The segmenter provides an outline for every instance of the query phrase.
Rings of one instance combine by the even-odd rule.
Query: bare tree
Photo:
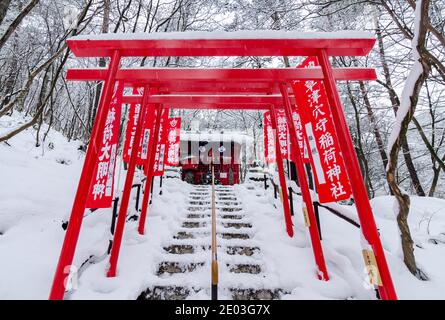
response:
[[[407,220],[410,207],[410,196],[400,188],[396,180],[396,175],[398,156],[400,150],[410,123],[414,114],[418,101],[420,91],[431,69],[429,59],[425,57],[426,48],[427,28],[429,0],[419,0],[420,4],[416,7],[415,14],[415,21],[413,41],[413,49],[414,63],[408,76],[403,90],[394,128],[390,138],[388,149],[389,159],[387,171],[387,179],[391,189],[396,198],[398,205],[398,209],[397,220],[401,235],[402,248],[404,257],[404,261],[410,272],[420,278],[426,278],[417,267],[414,254],[413,242]]]
[[[0,39],[0,50],[6,42],[16,29],[18,26],[22,21],[31,11],[39,2],[39,0],[31,0],[28,4],[15,18],[8,27]]]

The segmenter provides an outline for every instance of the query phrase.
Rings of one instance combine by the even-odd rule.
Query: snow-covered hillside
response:
[[[51,130],[46,141],[39,147],[35,148],[35,129],[29,129],[0,146],[0,299],[47,299],[64,235],[62,224],[69,215],[83,160],[83,153],[77,149],[81,143],[74,141],[69,142],[59,133]],[[259,183],[234,186],[233,192],[240,204],[240,210],[252,228],[249,232],[251,245],[262,249],[253,258],[261,267],[261,281],[254,277],[244,276],[233,276],[222,268],[220,279],[221,287],[226,283],[231,286],[278,287],[283,289],[282,299],[375,299],[374,292],[367,288],[357,229],[322,208],[320,213],[324,252],[331,281],[323,282],[316,279],[309,236],[299,212],[299,198],[295,199],[296,214],[294,218],[295,234],[292,239],[286,235],[279,201],[274,199],[271,187],[266,192]],[[75,291],[65,297],[69,299],[135,299],[154,282],[168,282],[168,276],[156,274],[156,269],[165,256],[165,247],[169,245],[182,225],[187,202],[194,187],[176,179],[165,179],[162,196],[155,181],[155,197],[149,211],[145,236],[140,236],[136,230],[137,222],[127,221],[116,278],[105,278],[109,258],[105,254],[108,246],[111,210],[99,210],[93,213],[86,213],[73,265],[80,266],[91,254],[102,258],[82,269]],[[419,265],[429,277],[430,281],[419,281],[410,274],[404,265],[400,255],[398,230],[393,211],[393,198],[386,196],[373,199],[372,204],[398,296],[402,299],[445,299],[445,276],[442,271],[445,266],[445,200],[413,197],[409,221],[416,247],[415,252]],[[176,279],[183,284],[210,285],[210,275],[205,266],[196,275],[192,272],[176,275]],[[0,122],[0,133],[24,120],[16,114],[12,117],[1,117]],[[209,288],[195,293],[190,298],[209,299]],[[125,171],[118,168],[120,175],[116,184],[122,189]],[[222,254],[220,259],[233,259]],[[205,259],[205,254],[201,252],[197,256]],[[134,203],[130,203],[130,208],[134,211]],[[354,212],[352,206],[345,209]],[[228,298],[223,292],[221,298]]]

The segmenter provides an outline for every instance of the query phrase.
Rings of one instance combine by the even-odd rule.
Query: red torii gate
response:
[[[144,110],[148,106],[151,113],[158,109],[153,138],[149,141],[147,165],[148,169],[145,190],[149,190],[153,173],[154,151],[158,138],[161,110],[165,104],[173,108],[234,109],[271,110],[272,124],[276,128],[275,109],[284,107],[290,130],[291,143],[295,149],[297,172],[301,187],[304,205],[311,223],[309,229],[319,278],[325,280],[329,278],[327,273],[306,175],[301,157],[292,116],[293,97],[289,93],[288,84],[295,80],[323,80],[328,97],[336,132],[341,142],[341,152],[348,159],[345,163],[364,237],[372,248],[381,280],[378,290],[382,299],[393,299],[397,298],[364,185],[347,124],[342,110],[335,80],[376,80],[375,70],[368,68],[332,68],[328,56],[367,55],[376,40],[363,33],[298,33],[271,31],[254,33],[238,32],[226,33],[171,33],[134,35],[126,40],[117,35],[76,37],[68,40],[68,45],[77,57],[111,57],[108,69],[68,69],[67,80],[104,81],[103,89],[85,160],[49,299],[62,299],[65,291],[64,281],[73,259],[85,208],[87,196],[94,169],[97,164],[98,144],[101,140],[113,88],[116,81],[123,81],[126,87],[145,87],[143,96],[123,96],[123,103],[141,103],[141,110],[136,130],[134,146],[139,146]],[[121,58],[131,56],[317,56],[321,67],[308,69],[235,69],[157,68],[119,69]],[[116,275],[116,266],[124,228],[125,220],[136,163],[137,147],[133,147],[130,159],[110,259],[110,268],[107,275],[111,277]],[[276,143],[276,153],[279,176],[283,194],[283,206],[287,232],[292,237],[293,231],[286,184],[281,154]],[[149,192],[145,192],[139,224],[139,232],[143,235],[148,205]],[[155,93],[148,93],[152,87]]]

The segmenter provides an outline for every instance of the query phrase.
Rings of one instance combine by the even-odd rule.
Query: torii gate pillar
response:
[[[365,238],[373,250],[377,263],[382,282],[382,285],[378,287],[379,292],[382,299],[386,299],[395,300],[397,297],[379,236],[368,198],[358,162],[349,130],[341,105],[341,104],[328,56],[325,50],[320,50],[318,57],[324,76],[324,82],[336,132],[339,138],[343,143],[340,143],[341,152],[348,161],[344,161],[350,183],[358,214],[362,231]]]

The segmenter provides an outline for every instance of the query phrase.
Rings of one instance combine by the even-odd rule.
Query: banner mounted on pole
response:
[[[332,118],[324,86],[322,81],[308,80],[306,81],[293,81],[292,86],[296,99],[298,111],[306,140],[308,144],[310,161],[315,177],[318,195],[320,203],[333,202],[348,199],[351,194],[351,190],[339,144]],[[308,57],[297,67],[302,68],[308,68],[317,66],[319,61],[314,57]]]
[[[265,163],[268,164],[272,164],[276,162],[275,147],[274,132],[272,127],[272,123],[270,113],[269,111],[268,111],[264,113],[263,133],[264,141],[264,153]]]
[[[304,136],[304,131],[302,125],[301,119],[297,109],[295,105],[293,110],[292,113],[292,118],[295,126],[296,132],[297,141],[302,159],[305,163],[309,163],[310,162],[309,153]],[[296,161],[295,157],[296,155],[292,152],[292,148],[290,148],[290,156],[291,160],[295,163]]]
[[[160,121],[158,142],[156,146],[156,152],[153,167],[153,176],[162,176],[164,172],[164,164],[165,152],[166,144],[165,146],[166,138],[166,125],[168,118],[169,109],[164,107],[161,111],[161,116]],[[153,131],[154,133],[154,128]]]
[[[278,134],[278,141],[281,153],[281,156],[285,159],[289,159],[289,142],[288,127],[286,115],[284,109],[276,109],[277,128]]]
[[[179,166],[180,141],[180,134],[181,120],[180,116],[175,118],[168,118],[167,125],[166,142],[165,140],[166,148],[165,161],[165,165],[172,166]]]
[[[146,164],[148,157],[148,152],[149,142],[151,138],[151,133],[154,129],[154,121],[156,117],[156,112],[150,112],[155,109],[152,104],[148,104],[146,108],[146,112],[143,124],[142,133],[142,137],[139,149],[137,160],[137,165],[142,166]]]
[[[86,208],[111,208],[114,189],[114,175],[118,148],[121,113],[122,105],[122,98],[124,83],[122,82],[116,82],[107,115],[103,134],[102,141],[99,146],[98,158],[98,162],[97,166],[94,170],[93,179],[91,183],[86,203]]]
[[[127,126],[123,152],[122,157],[123,162],[129,163],[130,159],[131,151],[133,144],[138,119],[141,108],[141,104],[129,104],[129,116]],[[138,95],[136,94],[142,95],[144,90],[143,86],[138,88],[133,88],[133,95]],[[140,155],[138,151],[138,159]]]

